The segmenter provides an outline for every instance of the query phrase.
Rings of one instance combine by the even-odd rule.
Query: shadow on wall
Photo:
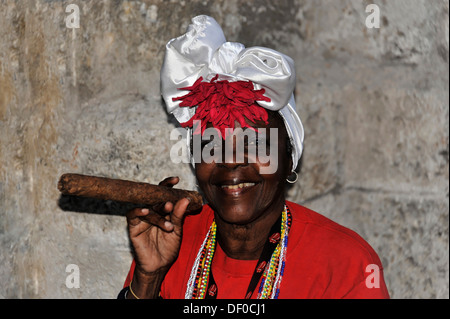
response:
[[[106,215],[125,216],[127,212],[135,208],[142,207],[136,204],[120,202],[111,200],[103,200],[92,198],[75,196],[71,195],[61,195],[58,201],[58,206],[64,211],[77,212],[82,213],[95,214]]]

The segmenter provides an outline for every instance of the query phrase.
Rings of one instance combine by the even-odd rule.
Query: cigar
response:
[[[182,198],[187,198],[191,201],[187,208],[187,211],[194,211],[200,209],[203,203],[202,197],[198,192],[139,182],[86,175],[66,173],[68,174],[62,174],[58,183],[58,189],[64,195],[69,195],[94,198],[104,200],[109,200],[136,204],[146,206],[152,206],[167,202],[175,203]]]

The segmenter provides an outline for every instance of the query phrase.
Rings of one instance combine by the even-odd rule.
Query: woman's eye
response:
[[[202,143],[202,148],[210,149],[217,148],[221,147],[221,144],[216,142],[217,141],[205,141],[203,142]]]
[[[246,144],[249,146],[257,146],[259,143],[258,139],[250,139],[252,140],[248,140]]]
[[[257,139],[252,139],[248,141],[247,142],[247,146],[251,146],[255,147],[268,144],[267,143],[267,140],[263,138],[255,138]]]

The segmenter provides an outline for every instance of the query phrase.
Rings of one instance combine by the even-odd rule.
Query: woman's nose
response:
[[[231,169],[232,169],[238,166],[247,165],[248,163],[248,155],[243,141],[239,140],[235,137],[231,140],[226,140],[222,148],[223,165]]]

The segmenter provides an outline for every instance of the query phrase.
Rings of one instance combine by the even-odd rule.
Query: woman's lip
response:
[[[251,182],[243,182],[245,183],[241,183],[229,185],[223,185],[220,187],[224,188],[233,189],[237,189],[246,187],[250,187],[255,185],[255,183]]]
[[[222,192],[228,195],[237,196],[246,192],[252,189],[256,186],[258,185],[258,183],[248,182],[244,182],[242,183],[233,184],[227,185],[216,185]]]

